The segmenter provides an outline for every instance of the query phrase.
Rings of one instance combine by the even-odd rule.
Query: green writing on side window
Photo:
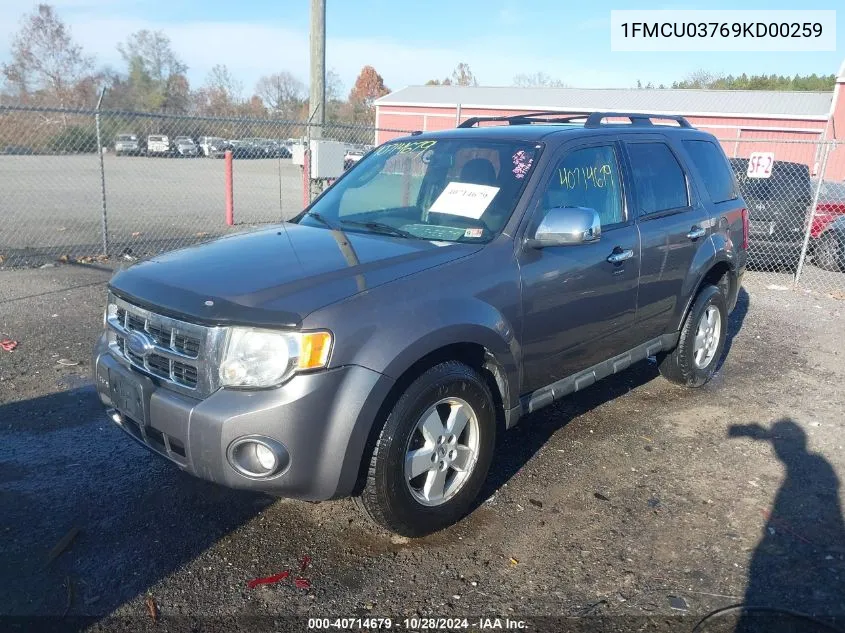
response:
[[[411,154],[418,155],[433,147],[438,142],[435,140],[424,141],[400,142],[386,144],[380,147],[375,150],[375,155],[383,156],[385,155],[389,156],[399,154]]]
[[[612,170],[610,165],[604,164],[605,165],[577,167],[571,169],[565,168],[559,168],[558,173],[560,181],[560,185],[570,190],[577,188],[582,188],[586,190],[590,188],[603,188],[614,185]]]

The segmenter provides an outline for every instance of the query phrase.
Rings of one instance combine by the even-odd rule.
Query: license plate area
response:
[[[109,371],[110,396],[115,407],[122,413],[131,418],[141,425],[146,424],[145,407],[142,386],[136,382],[116,371]]]
[[[776,224],[775,222],[757,221],[751,220],[749,224],[749,235],[768,236],[774,235]]]

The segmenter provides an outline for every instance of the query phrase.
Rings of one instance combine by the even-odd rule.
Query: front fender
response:
[[[520,351],[513,324],[492,306],[472,297],[464,299],[453,298],[415,305],[414,309],[384,320],[370,328],[368,334],[358,338],[359,343],[354,349],[333,359],[333,363],[354,364],[369,368],[396,380],[423,357],[449,345],[470,343],[482,346],[492,355],[505,380],[506,388],[502,390],[503,403],[507,409],[518,401]]]
[[[520,284],[519,272],[512,255],[512,243],[489,245],[477,254],[358,294],[307,316],[303,328],[327,328],[333,332],[336,347],[332,350],[330,366],[360,365],[395,380],[426,355],[450,345],[467,343],[483,346],[489,353],[486,359],[499,383],[505,408],[517,405],[521,381],[521,350],[518,339],[521,315]]]

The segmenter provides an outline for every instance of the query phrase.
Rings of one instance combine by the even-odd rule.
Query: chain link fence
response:
[[[726,150],[749,214],[749,268],[753,271],[770,274],[773,283],[790,283],[805,289],[833,294],[845,298],[845,183],[832,167],[845,151],[841,144],[797,139],[773,139],[760,133],[761,138],[725,139],[721,141]]]
[[[304,121],[155,115],[129,112],[0,106],[0,180],[3,184],[0,266],[33,266],[56,260],[88,262],[107,257],[136,259],[247,228],[278,222],[296,215],[327,182],[313,177],[305,148],[313,136],[342,143],[345,165],[353,163],[380,138],[401,136],[410,132],[342,124],[311,125]],[[750,270],[771,276],[771,282],[845,297],[845,184],[839,174],[845,147],[829,142],[780,138],[761,132],[722,140],[750,214]],[[232,190],[227,190],[227,150],[232,156]],[[227,204],[232,204],[233,225],[227,224]]]
[[[313,125],[304,121],[152,115],[144,113],[0,106],[0,180],[3,184],[0,266],[34,266],[57,260],[87,262],[108,258],[137,259],[233,232],[284,220],[296,215],[325,182],[310,182],[307,165],[295,164],[294,154],[302,156],[312,136],[334,141],[347,166],[359,158],[375,142],[376,130],[373,126],[340,124]],[[231,194],[227,186],[227,152],[231,152]],[[227,203],[232,205],[233,225],[227,224]],[[409,132],[388,130],[399,136]]]

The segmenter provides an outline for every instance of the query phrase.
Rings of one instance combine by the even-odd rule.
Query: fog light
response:
[[[274,476],[285,470],[289,463],[289,454],[283,445],[277,441],[263,436],[247,436],[236,439],[228,448],[227,457],[231,466],[242,475],[255,479],[261,479]]]
[[[275,469],[276,461],[275,455],[271,449],[262,444],[254,443],[255,451],[257,460],[261,467],[268,471],[271,471]]]

